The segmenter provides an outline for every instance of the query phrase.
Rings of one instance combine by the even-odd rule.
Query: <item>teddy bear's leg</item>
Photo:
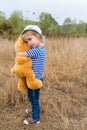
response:
[[[42,81],[37,79],[33,79],[31,80],[28,78],[26,78],[26,80],[28,88],[35,89],[41,88],[42,86]]]
[[[26,83],[26,79],[24,78],[20,78],[18,83],[18,87],[19,91],[21,91],[23,93],[27,93],[28,92],[28,88]]]

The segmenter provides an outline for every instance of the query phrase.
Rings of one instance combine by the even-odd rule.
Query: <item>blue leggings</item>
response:
[[[40,89],[33,90],[29,88],[28,91],[28,98],[31,104],[32,108],[32,119],[38,121],[40,120],[40,98],[39,100],[40,94]],[[40,80],[43,82],[43,79]]]
[[[32,119],[38,121],[40,120],[40,103],[39,99],[40,93],[40,89],[32,90],[33,89],[28,89],[28,98],[31,104],[32,108]]]

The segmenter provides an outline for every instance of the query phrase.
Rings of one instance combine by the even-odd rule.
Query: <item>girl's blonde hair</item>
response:
[[[22,36],[23,37],[25,37],[25,35],[29,35],[27,36],[32,35],[36,37],[37,37],[38,40],[41,40],[41,37],[37,32],[33,31],[27,31],[23,33]]]

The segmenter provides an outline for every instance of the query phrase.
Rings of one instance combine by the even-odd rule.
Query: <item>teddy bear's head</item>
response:
[[[25,42],[24,41],[22,37],[20,36],[17,40],[15,44],[15,51],[18,52],[26,51],[30,49],[29,45]]]

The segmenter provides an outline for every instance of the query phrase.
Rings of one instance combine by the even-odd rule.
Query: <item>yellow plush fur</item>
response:
[[[18,84],[18,88],[21,92],[25,93],[29,90],[27,89],[30,88],[34,90],[35,89],[41,88],[42,86],[42,82],[40,80],[36,79],[34,73],[32,69],[32,59],[28,57],[17,56],[15,59],[15,64],[13,68],[12,67],[11,72],[16,74],[19,78],[20,77]],[[22,52],[30,49],[28,45],[24,42],[21,36],[20,36],[16,42],[15,45],[15,51],[18,52]]]

